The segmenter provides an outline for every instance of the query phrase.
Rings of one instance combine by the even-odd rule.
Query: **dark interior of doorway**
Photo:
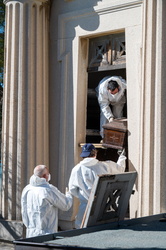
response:
[[[100,109],[95,89],[98,85],[101,80],[106,76],[120,76],[126,80],[126,68],[120,68],[120,69],[92,72],[88,72],[88,85],[87,106],[87,119],[86,128],[87,132],[86,137],[86,142],[95,144],[95,143],[99,144],[101,140],[100,131]],[[98,160],[103,161],[111,160],[112,161],[117,162],[119,155],[117,149],[111,148],[104,148],[101,147],[97,148],[97,152],[98,150],[97,158]],[[127,101],[126,102],[123,112],[123,116],[127,118]],[[128,160],[128,141],[125,149],[126,151],[126,156]],[[129,218],[129,208],[130,206],[128,204],[128,209],[126,214],[126,218]],[[126,170],[124,171],[128,172],[129,171],[128,166],[128,161],[126,161]],[[127,100],[127,96],[126,95],[126,100]]]
[[[87,115],[86,132],[87,130],[86,138],[86,142],[89,143],[100,143],[101,139],[100,133],[100,109],[97,98],[95,89],[98,85],[101,80],[106,76],[113,76],[115,75],[120,76],[125,79],[126,79],[126,68],[122,68],[120,69],[105,71],[89,72],[88,75],[88,86],[87,107]],[[110,160],[117,161],[118,157],[117,150],[110,148],[104,149],[99,147],[98,152],[98,159],[101,160]],[[124,109],[124,117],[127,117],[127,104],[126,102]],[[111,155],[111,160],[110,158]]]

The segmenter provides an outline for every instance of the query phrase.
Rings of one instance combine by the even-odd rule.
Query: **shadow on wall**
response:
[[[86,22],[86,18],[84,15],[83,18],[80,18],[78,23],[78,27],[79,26],[83,29],[89,31],[94,31],[98,28],[99,24],[99,17],[97,13],[95,12],[94,7],[98,1],[92,1],[91,4],[90,8],[88,9],[89,11],[89,13],[86,13],[86,16],[91,16],[91,20],[90,22]]]
[[[50,17],[50,25],[49,29],[50,33],[50,46],[49,63],[54,66],[49,68],[49,114],[51,118],[49,122],[49,132],[50,130],[49,142],[50,148],[55,149],[50,151],[50,159],[49,166],[51,170],[52,178],[55,182],[55,184],[59,183],[58,175],[59,171],[63,172],[62,166],[65,166],[66,162],[70,163],[71,166],[74,166],[73,157],[75,148],[70,146],[74,144],[74,112],[73,92],[74,94],[73,85],[73,64],[74,64],[72,55],[74,50],[78,49],[73,47],[73,41],[76,35],[77,28],[80,28],[86,31],[92,32],[98,29],[99,23],[99,14],[93,9],[102,1],[92,0],[88,0],[84,1],[80,0],[66,0],[64,1],[60,0],[52,1],[51,0]],[[63,160],[59,161],[59,149],[63,148],[63,152],[69,152]],[[65,127],[65,119],[70,126]],[[68,179],[68,173],[66,173],[66,179]],[[64,72],[64,67],[68,74]],[[71,108],[67,109],[66,113],[66,106]],[[69,59],[71,63],[67,63]],[[66,132],[67,136],[64,136]]]
[[[58,16],[64,13],[64,9],[65,9],[65,13],[73,12],[74,14],[73,18],[74,18],[76,21],[77,19],[75,28],[77,25],[79,26],[85,30],[89,31],[93,31],[97,29],[99,24],[99,21],[98,14],[95,12],[94,7],[98,5],[99,2],[102,2],[102,0],[88,0],[84,1],[80,0],[68,0],[62,1],[60,0],[56,1],[52,0],[51,3],[51,12],[54,13],[56,19],[56,17],[55,12],[56,14],[57,12]],[[89,17],[87,16],[92,16],[92,18],[91,22],[86,22],[86,17]],[[76,16],[74,12],[76,12],[78,13]],[[53,15],[52,18],[54,18]],[[84,14],[85,12],[85,16]]]

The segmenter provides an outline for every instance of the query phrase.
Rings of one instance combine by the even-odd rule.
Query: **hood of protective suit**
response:
[[[106,86],[107,86],[109,81],[112,80],[117,82],[119,86],[119,90],[116,94],[112,94],[107,91],[108,97],[111,102],[119,102],[119,101],[122,97],[124,93],[125,88],[126,90],[126,85],[125,80],[121,77],[114,76],[110,77],[110,78],[106,80]]]
[[[43,185],[44,184],[48,185],[48,183],[45,178],[41,178],[37,176],[33,175],[30,177],[30,183],[29,181],[30,185],[35,186]]]
[[[80,163],[80,166],[82,164],[87,167],[93,166],[98,163],[98,160],[96,158],[92,157],[86,157],[88,158],[84,158]]]

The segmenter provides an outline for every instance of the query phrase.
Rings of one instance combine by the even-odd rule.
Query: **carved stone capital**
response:
[[[18,1],[12,0],[4,0],[3,2],[5,5],[9,3],[15,2],[16,4],[16,2],[20,3],[24,3],[22,4],[27,3],[33,3],[31,2],[36,3],[40,2],[43,3],[47,3],[48,2],[49,4],[50,0],[16,0]]]

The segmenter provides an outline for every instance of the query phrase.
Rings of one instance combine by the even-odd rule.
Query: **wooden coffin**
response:
[[[104,132],[104,136],[102,146],[112,148],[119,149],[125,148],[127,140],[127,119],[119,120],[118,119],[104,125],[103,126]]]

